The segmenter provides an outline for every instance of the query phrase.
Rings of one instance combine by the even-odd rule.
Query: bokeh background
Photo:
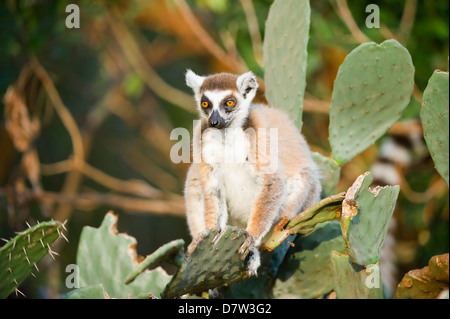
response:
[[[250,69],[263,79],[262,50],[265,22],[272,0],[134,0],[94,1],[6,0],[0,3],[0,237],[9,238],[26,227],[48,219],[67,220],[69,244],[58,240],[56,248],[60,255],[56,260],[46,258],[40,262],[38,278],[29,277],[20,288],[29,298],[57,298],[69,290],[64,286],[66,265],[75,263],[78,240],[83,226],[98,227],[106,212],[112,210],[119,215],[119,230],[136,237],[138,254],[146,255],[170,240],[181,238],[190,243],[184,214],[183,189],[187,165],[171,163],[170,150],[176,141],[170,140],[170,132],[177,127],[184,127],[191,131],[196,114],[191,92],[184,84],[184,74],[187,67],[199,74],[222,72],[242,73]],[[328,141],[328,110],[335,76],[346,55],[360,43],[395,38],[410,51],[416,70],[414,95],[400,122],[394,125],[383,138],[343,167],[338,191],[345,191],[357,176],[379,164],[383,145],[394,139],[408,149],[409,163],[393,163],[396,181],[401,188],[388,247],[394,285],[411,269],[424,267],[431,256],[449,252],[449,211],[448,188],[436,171],[423,141],[419,116],[422,94],[435,68],[448,71],[449,33],[449,3],[445,0],[395,0],[371,1],[380,7],[380,29],[367,29],[366,24],[366,1],[311,0],[312,9],[304,116],[302,132],[314,150],[327,156],[331,153]],[[66,29],[66,6],[71,3],[79,5],[81,21],[79,29]],[[3,98],[9,87],[16,95],[8,99]]]

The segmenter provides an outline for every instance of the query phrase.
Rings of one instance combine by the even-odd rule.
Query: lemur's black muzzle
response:
[[[217,110],[214,110],[210,116],[209,119],[208,123],[210,127],[211,127],[219,129],[223,128],[225,126],[225,122],[223,118],[222,118]]]

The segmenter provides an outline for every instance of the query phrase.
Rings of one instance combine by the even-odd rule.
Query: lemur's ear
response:
[[[205,77],[200,76],[194,73],[192,70],[188,69],[186,73],[186,84],[193,89],[195,93],[198,93],[199,90],[204,81]]]
[[[259,85],[258,84],[255,75],[250,71],[239,76],[236,82],[237,87],[240,93],[246,98],[247,94],[251,92],[252,91],[256,91]]]

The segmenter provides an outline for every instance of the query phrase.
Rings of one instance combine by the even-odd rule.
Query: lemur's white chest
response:
[[[245,228],[253,205],[260,190],[259,180],[249,156],[251,147],[249,137],[240,129],[226,129],[221,131],[217,130],[205,130],[202,141],[202,151],[203,159],[208,163],[212,165],[214,178],[216,180],[218,189],[224,193],[229,217],[229,223]]]

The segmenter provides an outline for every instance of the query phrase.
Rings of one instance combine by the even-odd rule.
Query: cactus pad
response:
[[[343,251],[344,247],[340,229],[338,222],[335,221],[317,225],[316,230],[308,235],[304,236],[298,236],[294,242],[295,246],[289,249],[279,269],[273,291],[275,298],[320,298],[327,293],[334,289],[331,277],[330,253],[334,250]]]
[[[345,193],[335,194],[322,200],[305,210],[289,221],[288,220],[283,223],[283,219],[279,224],[275,226],[265,240],[264,244],[266,249],[271,251],[277,247],[289,236],[295,234],[299,234],[306,235],[314,231],[317,224],[335,220],[339,220],[342,208],[342,202],[345,197]],[[283,228],[284,224],[287,224],[285,228]]]
[[[301,131],[302,117],[303,98],[306,82],[307,50],[307,46],[309,38],[310,16],[310,8],[309,1],[305,0],[276,0],[271,6],[266,23],[264,43],[264,60],[266,93],[266,97],[269,103],[273,106],[281,109],[288,113]]]
[[[445,289],[449,290],[449,255],[447,252],[446,254],[434,256],[430,259],[428,266],[421,269],[410,270],[402,279],[397,288],[394,298],[399,299],[437,299]]]
[[[401,116],[403,111],[409,103],[414,85],[414,67],[409,52],[401,44],[394,40],[388,40],[379,45],[373,42],[361,44],[348,55],[339,69],[334,85],[330,110],[329,138],[331,145],[333,159],[342,165],[371,145],[387,131]]]
[[[444,179],[449,186],[449,76],[448,72],[444,72],[437,70],[431,77],[423,95],[423,102],[421,112],[421,116],[425,139],[429,150],[435,164],[436,169]]]
[[[33,269],[39,271],[36,263],[44,257],[49,252],[53,258],[53,253],[51,246],[62,234],[63,224],[57,221],[48,221],[37,224],[20,233],[4,245],[0,250],[0,298],[5,298],[15,291],[20,293],[18,286],[32,273]]]
[[[393,213],[400,188],[396,186],[377,187],[371,190],[368,188],[374,179],[369,171],[358,177],[352,186],[347,192],[342,203],[341,226],[344,241],[348,255],[352,258],[353,262],[359,265],[364,266],[377,263],[380,258],[380,253],[390,222]]]
[[[335,161],[331,158],[326,157],[316,152],[312,152],[313,159],[318,166],[320,171],[320,180],[322,187],[322,198],[330,196],[336,193],[336,189],[339,181],[340,175],[340,168]]]
[[[379,264],[379,262],[366,268],[362,266],[354,264],[351,259],[347,254],[343,254],[333,251],[331,254],[331,259],[332,271],[336,296],[337,299],[383,299],[383,289]]]
[[[125,284],[128,275],[132,274],[139,266],[135,249],[136,241],[133,237],[123,234],[118,233],[116,227],[118,217],[113,214],[108,212],[99,228],[84,227],[80,238],[77,255],[77,264],[79,267],[80,285],[82,289],[87,286],[97,285],[101,284],[106,294],[112,298],[124,298],[144,296],[150,295],[158,297],[160,293],[171,278],[161,267],[150,271],[146,270],[136,276],[131,284]],[[93,289],[98,292],[100,288]],[[76,294],[71,297],[78,296]]]
[[[207,231],[201,240],[195,240],[189,247],[181,266],[161,295],[164,298],[174,298],[189,293],[197,293],[205,291],[225,285],[230,285],[248,277],[246,263],[248,258],[242,258],[238,251],[246,239],[246,233],[237,227],[227,226],[221,231],[217,228]]]

